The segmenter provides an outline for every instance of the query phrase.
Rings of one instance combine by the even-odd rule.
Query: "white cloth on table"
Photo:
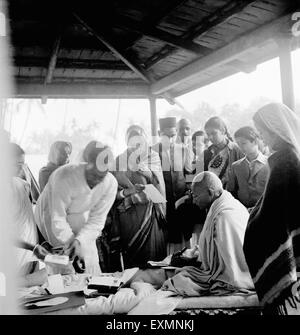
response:
[[[92,189],[87,184],[84,173],[86,164],[82,163],[77,165],[73,164],[66,165],[59,168],[52,174],[36,205],[35,214],[36,221],[43,236],[53,247],[57,246],[66,245],[76,237],[81,243],[82,250],[86,265],[86,271],[91,274],[97,274],[101,272],[99,265],[98,254],[96,246],[96,239],[101,233],[105,223],[107,215],[115,199],[117,190],[117,182],[114,176],[109,172],[101,182]]]
[[[53,315],[104,315],[125,314],[129,313],[139,302],[156,292],[152,285],[147,283],[136,283],[132,283],[130,288],[122,288],[115,294],[108,297],[100,296],[96,298],[90,298],[85,300],[85,305],[79,307],[71,308],[54,312],[48,313],[46,314]]]
[[[183,298],[179,296],[174,296],[174,292],[167,291],[157,290],[143,299],[133,308],[129,311],[128,315],[164,315],[168,314],[174,310]],[[134,284],[139,284],[135,282]]]

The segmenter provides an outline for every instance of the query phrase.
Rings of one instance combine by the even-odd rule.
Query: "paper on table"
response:
[[[52,294],[57,294],[64,293],[65,291],[65,289],[63,279],[61,275],[59,274],[54,275],[48,276],[48,288],[47,286],[48,291]]]
[[[37,302],[33,302],[25,304],[25,307],[29,307],[33,306],[40,307],[54,306],[62,304],[68,301],[69,299],[66,297],[55,297],[57,298],[53,298],[46,300],[39,301]]]
[[[69,261],[69,256],[63,255],[49,254],[45,257],[44,261],[45,263],[49,263],[65,265],[65,266],[68,265]]]
[[[121,283],[120,278],[118,278],[111,276],[106,276],[108,277],[102,276],[93,276],[89,281],[89,286],[106,286],[115,287],[119,287]]]
[[[155,203],[163,203],[167,202],[167,201],[155,187],[151,184],[146,184],[145,187],[144,191],[152,202]]]

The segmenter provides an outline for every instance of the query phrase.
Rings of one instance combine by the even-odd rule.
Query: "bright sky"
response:
[[[29,108],[28,101],[21,101],[20,110],[21,112],[14,116],[11,125],[11,132],[14,139],[22,145],[26,143],[26,139],[34,132],[43,132],[44,129],[49,128],[54,132],[59,131],[64,123],[69,125],[74,117],[83,128],[93,121],[97,122],[99,126],[99,130],[95,137],[100,140],[111,141],[105,134],[108,130],[112,130],[116,135],[116,142],[118,142],[118,151],[123,148],[125,131],[129,124],[133,122],[148,126],[147,132],[150,132],[150,123],[149,104],[147,100],[87,100],[65,100],[48,100],[46,105],[42,105],[40,100],[36,100],[33,107],[31,103],[30,113],[28,113]],[[278,59],[274,59],[258,66],[256,71],[250,74],[240,73],[220,81],[194,91],[178,98],[178,101],[184,106],[187,111],[191,111],[200,103],[204,101],[208,103],[218,111],[223,105],[228,104],[237,103],[243,106],[247,106],[254,99],[261,96],[277,101],[281,100],[280,76]],[[295,89],[296,100],[300,100],[300,49],[292,53],[293,58]],[[164,116],[167,111],[174,108],[164,100],[157,101],[157,111],[158,117]],[[120,116],[117,129],[116,127],[118,111],[120,107]]]

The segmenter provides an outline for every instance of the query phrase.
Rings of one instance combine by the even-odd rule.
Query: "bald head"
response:
[[[195,187],[207,188],[213,191],[223,191],[223,188],[222,183],[218,176],[215,174],[209,171],[205,171],[200,173],[193,179],[192,186]]]
[[[179,135],[182,141],[183,143],[184,141],[184,137],[187,137],[191,135],[191,123],[188,119],[184,118],[183,118],[179,120],[177,124],[178,135]]]
[[[192,184],[193,202],[201,209],[205,209],[209,207],[214,201],[217,198],[222,194],[223,190],[222,183],[218,176],[213,173],[208,171],[205,171],[198,174],[193,180]]]

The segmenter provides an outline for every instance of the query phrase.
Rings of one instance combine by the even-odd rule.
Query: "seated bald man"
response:
[[[250,290],[254,290],[254,286],[246,263],[243,251],[243,241],[249,215],[247,209],[227,191],[223,189],[220,179],[213,173],[206,171],[197,175],[192,182],[192,191],[193,201],[199,208],[208,210],[207,216],[199,240],[197,248],[186,250],[183,254],[184,258],[188,258],[197,259],[199,265],[182,267],[171,273],[162,269],[158,270],[148,270],[142,271],[135,277],[134,281],[149,281],[156,286],[166,290],[170,290],[180,295],[187,296],[216,295],[221,295],[242,292],[249,293]]]

